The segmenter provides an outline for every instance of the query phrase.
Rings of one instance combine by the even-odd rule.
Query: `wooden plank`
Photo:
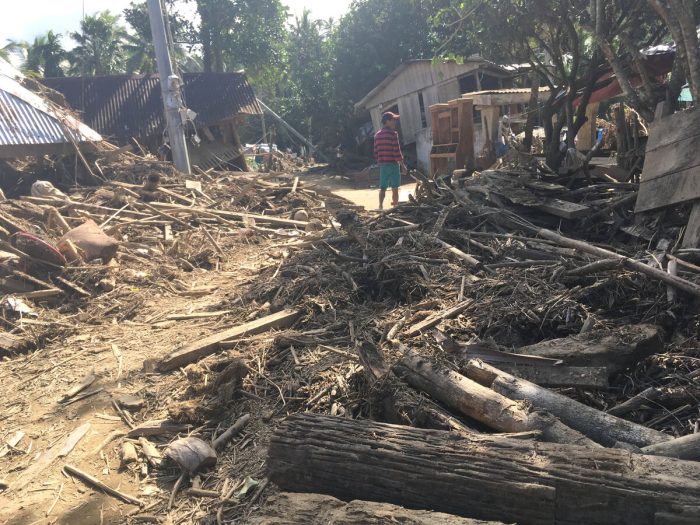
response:
[[[673,144],[656,150],[651,152],[647,151],[641,181],[643,183],[675,173],[689,169],[700,165],[700,149],[697,148],[698,136],[689,136]]]
[[[606,367],[583,367],[563,366],[537,366],[516,364],[499,363],[495,365],[502,371],[544,387],[569,387],[603,389],[609,387],[609,373]]]
[[[649,137],[647,145],[647,153],[666,147],[688,137],[700,135],[700,112],[697,107],[692,109],[678,112],[669,116],[654,121],[649,132]]]
[[[700,247],[700,199],[693,204],[693,205],[686,229],[683,237],[682,246],[684,248],[696,248]]]
[[[561,218],[572,219],[584,217],[589,215],[591,211],[589,207],[579,204],[552,198],[548,198],[541,204],[536,206],[536,208]]]
[[[218,332],[208,337],[195,341],[172,353],[159,363],[159,370],[165,372],[199,360],[217,351],[221,342],[239,337],[253,335],[276,328],[285,328],[291,326],[299,317],[301,313],[299,310],[284,310],[256,320]]]
[[[635,213],[654,210],[662,207],[689,201],[700,199],[700,167],[695,167],[684,171],[668,175],[657,179],[646,181],[642,181],[635,207]]]

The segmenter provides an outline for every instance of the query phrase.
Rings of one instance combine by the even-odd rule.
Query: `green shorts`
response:
[[[388,163],[380,165],[380,189],[386,190],[388,188],[399,188],[401,181],[401,171],[398,163]]]

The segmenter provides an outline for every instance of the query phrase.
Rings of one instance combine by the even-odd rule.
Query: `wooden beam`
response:
[[[299,221],[273,216],[223,210],[185,206],[176,204],[154,202],[150,205],[161,210],[173,212],[176,211],[187,212],[195,215],[200,214],[204,215],[211,214],[226,218],[240,220],[247,218],[253,219],[257,222],[290,227],[289,226],[304,228],[308,225],[308,221]]]
[[[682,242],[682,248],[698,248],[700,245],[700,199],[693,204]]]
[[[258,334],[265,331],[277,328],[286,328],[290,326],[298,319],[301,314],[300,310],[283,310],[271,315],[227,329],[191,343],[165,357],[159,364],[158,369],[163,372],[169,371],[197,361],[217,351],[221,342],[235,338]]]

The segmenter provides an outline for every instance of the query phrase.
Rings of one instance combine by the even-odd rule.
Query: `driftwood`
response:
[[[631,270],[636,271],[665,283],[677,289],[700,298],[700,286],[679,277],[670,274],[664,271],[641,262],[579,240],[571,239],[546,229],[540,229],[536,231],[540,237],[577,250],[586,253],[605,259],[617,259],[625,267]]]
[[[453,371],[421,358],[418,354],[410,351],[392,367],[395,373],[406,380],[411,386],[428,394],[451,409],[501,432],[513,432],[542,431],[543,440],[564,443],[571,443],[596,447],[595,443],[576,431],[566,426],[549,414],[531,411],[525,403],[517,403]]]
[[[640,447],[663,442],[672,439],[668,435],[616,417],[587,406],[572,399],[501,371],[481,361],[475,360],[469,363],[465,369],[465,374],[471,379],[492,389],[510,399],[530,402],[536,408],[546,410],[558,418],[565,424],[589,437],[596,442],[606,446],[613,446],[618,442],[628,443]]]
[[[662,330],[658,327],[651,325],[633,325],[628,327],[611,330],[596,330],[564,338],[549,340],[516,349],[514,353],[545,357],[563,360],[565,365],[573,366],[606,367],[611,374],[622,370],[663,349]]]
[[[165,357],[159,364],[158,369],[163,372],[184,366],[203,358],[217,351],[221,342],[235,338],[253,335],[275,328],[286,328],[290,326],[299,318],[300,314],[299,310],[284,310],[214,334],[189,344]]]
[[[144,502],[135,497],[113,488],[107,485],[96,478],[77,468],[67,464],[64,467],[64,471],[69,474],[78,478],[84,482],[97,488],[112,496],[131,504],[143,506]]]
[[[252,517],[246,522],[250,525],[382,525],[390,524],[417,525],[497,525],[497,522],[488,522],[459,517],[447,514],[420,510],[409,510],[393,504],[364,501],[354,501],[347,503],[332,497],[318,494],[303,494],[281,493],[267,499],[265,510],[265,515],[260,517]]]
[[[273,434],[268,453],[268,477],[283,490],[324,493],[349,501],[353,499],[383,501],[412,508],[421,508],[479,519],[536,525],[604,525],[655,525],[659,515],[681,518],[700,518],[700,467],[697,463],[662,457],[634,455],[624,450],[595,448],[499,438],[478,435],[462,436],[453,433],[315,415],[295,415],[286,419]]]

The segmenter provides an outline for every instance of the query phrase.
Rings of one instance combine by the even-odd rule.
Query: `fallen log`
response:
[[[473,360],[465,367],[465,374],[471,379],[512,400],[526,401],[539,409],[546,410],[558,418],[566,425],[582,433],[596,442],[606,446],[613,446],[618,442],[628,443],[640,447],[669,441],[671,437],[665,434],[641,425],[624,420],[585,405],[570,398],[511,375],[478,360]]]
[[[415,388],[428,394],[451,409],[501,432],[516,432],[541,431],[544,440],[562,443],[569,443],[597,447],[595,443],[578,432],[571,429],[549,414],[531,411],[525,403],[517,403],[459,374],[440,365],[427,361],[412,351],[408,351],[405,356],[394,365],[393,371]]]
[[[657,524],[656,515],[700,518],[700,467],[697,463],[662,457],[634,455],[626,451],[507,439],[481,435],[465,436],[447,432],[306,414],[288,417],[273,434],[268,453],[268,478],[283,490],[323,493],[345,500],[375,500],[418,509],[426,509],[478,519],[533,525],[563,524],[568,525],[648,525]]]
[[[554,339],[515,349],[515,353],[563,360],[565,365],[572,366],[605,367],[610,374],[621,371],[630,366],[655,353],[659,353],[663,348],[662,332],[661,328],[651,325],[634,325],[610,330],[595,330],[559,339]]]
[[[696,433],[685,436],[660,443],[641,448],[642,453],[651,455],[664,456],[687,460],[700,461],[700,433]]]
[[[650,266],[645,263],[593,245],[585,242],[568,238],[546,229],[539,229],[535,232],[541,237],[567,247],[605,259],[616,259],[620,261],[622,265],[631,270],[637,271],[648,276],[663,282],[677,289],[700,298],[700,287],[696,284],[676,276],[670,274],[663,270]]]
[[[172,353],[159,362],[158,369],[163,373],[199,360],[217,351],[221,342],[232,339],[257,334],[275,328],[285,328],[290,326],[297,320],[301,313],[299,310],[284,310],[225,330],[191,343]]]
[[[246,522],[250,525],[351,525],[355,524],[370,525],[385,525],[389,523],[402,523],[408,525],[498,525],[498,522],[488,522],[428,511],[406,509],[393,504],[364,501],[352,501],[348,503],[332,497],[319,494],[302,494],[280,493],[267,499],[263,516],[249,518]]]

